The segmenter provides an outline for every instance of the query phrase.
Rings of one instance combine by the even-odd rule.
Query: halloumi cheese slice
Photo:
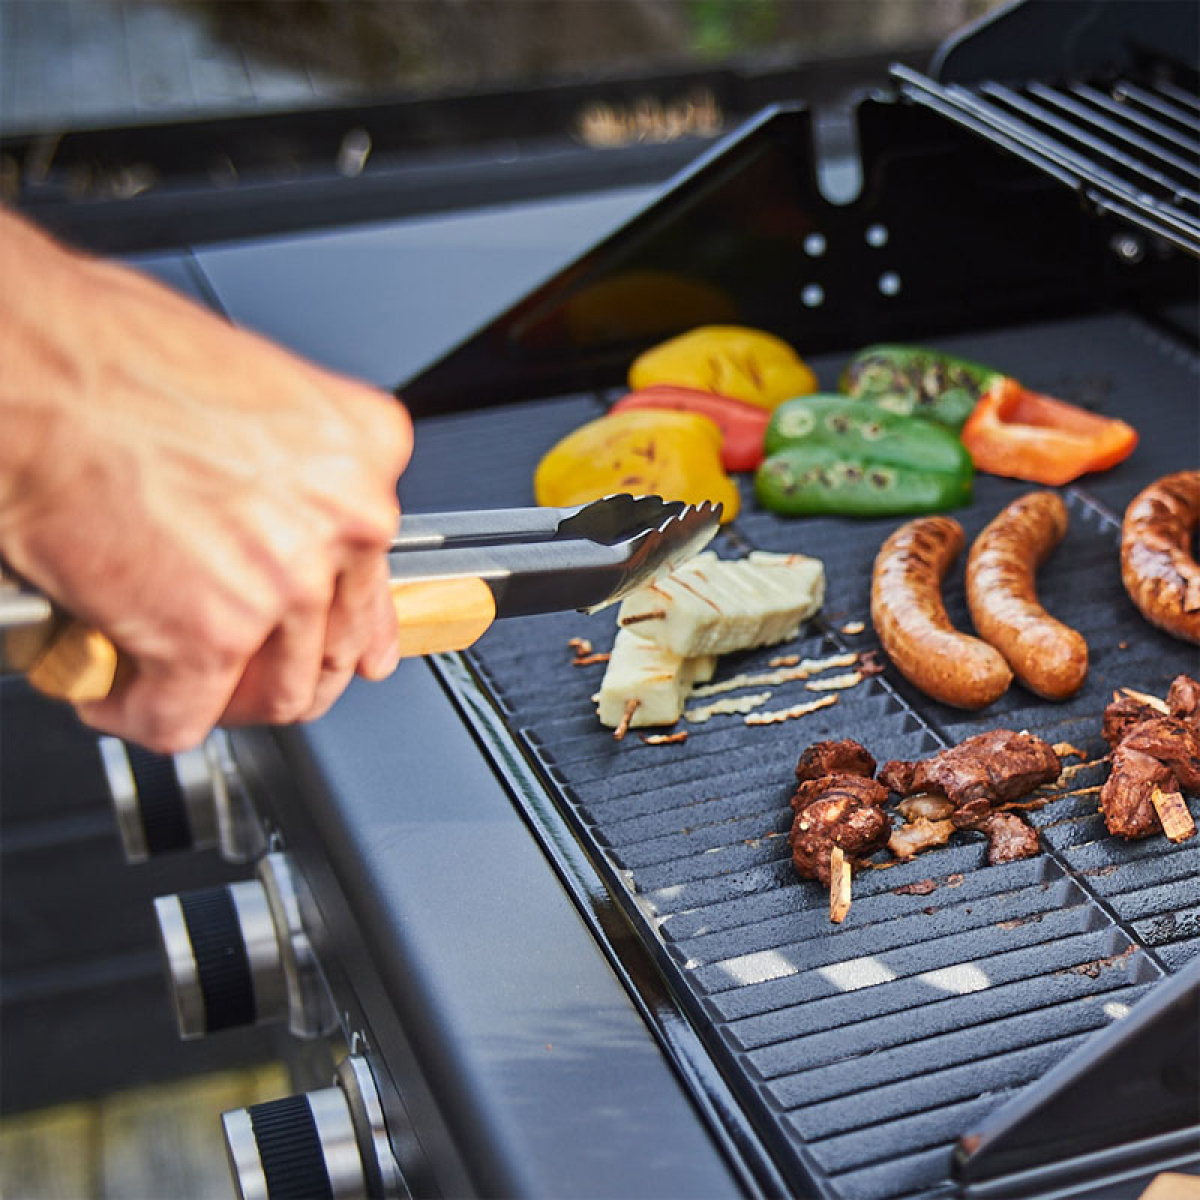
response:
[[[634,592],[623,601],[618,612],[618,626],[683,658],[724,653],[778,643],[796,635],[803,620],[817,612],[823,603],[826,583],[822,561],[805,555],[756,552],[741,560],[721,560],[712,552],[704,552],[663,578]]]
[[[630,727],[674,724],[682,714],[684,703],[694,683],[711,680],[716,664],[715,656],[704,655],[684,658],[626,630],[620,630],[617,634],[597,699],[597,710],[600,721],[607,727],[618,728],[631,700],[639,701],[628,723]]]

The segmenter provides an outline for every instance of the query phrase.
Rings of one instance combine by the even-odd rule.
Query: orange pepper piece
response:
[[[997,377],[985,391],[963,427],[961,438],[978,470],[1050,486],[1062,486],[1084,474],[1112,467],[1132,454],[1138,440],[1137,431],[1123,421],[1094,414],[1079,407],[1023,388],[1017,381],[1009,377]]]

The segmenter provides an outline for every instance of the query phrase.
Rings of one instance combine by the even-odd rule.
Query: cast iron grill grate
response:
[[[1162,406],[1146,420],[1136,468],[1109,472],[1092,490],[1068,492],[1071,531],[1038,579],[1045,605],[1082,630],[1092,646],[1092,671],[1081,695],[1062,705],[1047,705],[1016,687],[984,713],[966,714],[927,701],[891,671],[839,694],[838,702],[797,722],[749,729],[736,714],[689,726],[685,745],[648,746],[635,731],[619,744],[598,724],[591,701],[604,667],[573,667],[567,639],[586,636],[601,651],[611,646],[614,618],[560,614],[498,624],[468,655],[481,682],[543,775],[560,808],[651,947],[724,1075],[797,1192],[863,1199],[939,1194],[950,1186],[951,1149],[958,1136],[1112,1021],[1200,951],[1200,839],[1174,847],[1161,838],[1129,844],[1110,839],[1095,812],[1098,765],[1076,775],[1067,794],[1028,815],[1043,835],[1043,854],[1018,863],[988,867],[983,840],[967,833],[909,863],[857,875],[851,912],[840,928],[829,924],[824,889],[794,876],[786,841],[795,760],[803,747],[825,736],[856,736],[880,759],[920,757],[986,728],[1027,728],[1053,742],[1069,741],[1094,758],[1104,753],[1099,716],[1115,686],[1163,693],[1175,673],[1195,668],[1185,646],[1149,628],[1124,597],[1116,567],[1117,520],[1103,503],[1178,465],[1177,440],[1193,412],[1196,361],[1168,353],[1128,317],[1105,316],[946,340],[943,348],[1007,366],[1025,382],[1071,396],[1071,380],[1050,375],[1088,347],[1090,389],[1100,380],[1107,410],[1135,418],[1149,388]],[[796,643],[723,659],[718,678],[762,668],[782,651],[809,657],[875,646],[872,632],[843,633],[847,621],[867,620],[871,560],[893,522],[781,521],[749,505],[717,547],[727,557],[755,548],[809,552],[823,558],[830,584],[825,609]],[[428,424],[430,438],[496,443],[498,431],[513,437],[488,503],[528,503],[528,475],[562,415],[552,403]],[[982,476],[974,505],[958,514],[969,539],[1026,484]],[[946,583],[947,605],[956,624],[969,629],[959,563]],[[772,709],[814,697],[797,682],[773,689]],[[598,400],[566,402],[575,423],[599,411]],[[835,364],[815,364],[824,378]]]

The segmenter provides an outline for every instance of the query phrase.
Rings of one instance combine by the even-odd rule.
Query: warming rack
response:
[[[904,97],[924,106],[1034,166],[1078,193],[1082,202],[1097,215],[1111,215],[1195,257],[1200,257],[1200,98],[1192,88],[1168,76],[1163,63],[1143,83],[1117,78],[1100,83],[1084,82],[1010,84],[989,80],[969,85],[942,83],[899,63],[889,70]],[[1123,255],[1140,259],[1146,249],[1139,239],[1125,237],[1116,246]]]

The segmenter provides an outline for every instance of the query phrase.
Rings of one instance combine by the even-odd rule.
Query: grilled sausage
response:
[[[981,708],[1001,696],[1010,684],[1013,674],[1001,654],[985,642],[955,630],[948,619],[939,587],[948,568],[965,543],[962,527],[953,518],[934,516],[912,520],[894,531],[885,541],[875,560],[870,608],[874,625],[888,656],[906,678],[927,695],[958,708]]]
[[[1200,521],[1200,470],[1187,470],[1164,476],[1138,494],[1125,510],[1121,541],[1121,576],[1126,590],[1135,606],[1148,621],[1176,637],[1200,644],[1200,566],[1192,555],[1191,542]]]
[[[967,600],[977,633],[1001,653],[1019,680],[1037,694],[1051,700],[1064,700],[1080,689],[1088,670],[1088,645],[1080,633],[1050,616],[1038,602],[1034,575],[1065,535],[1068,522],[1067,508],[1057,492],[1035,491],[1009,504],[977,537],[969,554],[966,572]]]

